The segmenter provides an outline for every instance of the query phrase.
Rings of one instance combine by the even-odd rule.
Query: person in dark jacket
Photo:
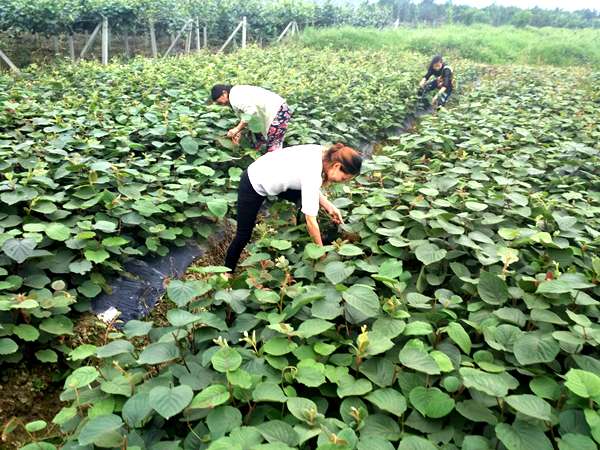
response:
[[[446,104],[452,92],[453,86],[453,74],[452,70],[444,61],[441,55],[437,55],[433,57],[427,72],[420,82],[419,87],[419,95],[425,94],[431,91],[438,90],[432,101],[432,105],[442,106]],[[435,78],[431,81],[428,80],[433,76]]]

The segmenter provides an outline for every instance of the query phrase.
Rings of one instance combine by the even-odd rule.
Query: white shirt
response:
[[[236,85],[231,88],[229,95],[229,100],[230,104],[238,116],[242,114],[256,115],[260,118],[263,129],[261,131],[265,137],[270,127],[281,107],[286,101],[279,95],[261,87],[246,85]]]
[[[320,190],[322,183],[322,174],[323,166],[322,162],[324,146],[313,144],[293,146],[270,152],[260,157],[248,167],[248,177],[255,191],[262,196],[277,195],[288,190],[301,190],[302,212],[307,216],[318,216],[319,206]]]

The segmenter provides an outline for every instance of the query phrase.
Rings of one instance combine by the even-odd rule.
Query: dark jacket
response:
[[[445,87],[447,91],[451,91],[453,87],[453,75],[452,70],[448,65],[443,65],[439,71],[436,71],[430,66],[424,78],[427,80],[432,76],[436,77],[438,86],[438,88]]]

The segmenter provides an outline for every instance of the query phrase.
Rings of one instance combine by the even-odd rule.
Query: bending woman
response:
[[[321,192],[321,186],[333,183],[345,182],[360,174],[363,159],[357,151],[342,144],[337,144],[329,148],[318,145],[303,145],[293,146],[261,156],[244,171],[241,178],[238,192],[237,213],[237,229],[235,237],[227,252],[225,265],[234,271],[238,263],[241,253],[249,241],[256,223],[257,214],[266,196],[271,195],[294,202],[301,200],[301,211],[305,214],[308,233],[316,245],[323,245],[317,217],[320,206],[325,210],[335,224],[343,223],[341,213]]]
[[[427,72],[420,82],[419,87],[419,94],[425,94],[431,91],[438,90],[432,101],[432,106],[444,106],[448,101],[452,93],[454,81],[453,80],[453,71],[444,61],[441,55],[435,55],[432,59]],[[429,78],[433,76],[434,78],[432,81],[428,83]]]
[[[211,97],[213,101],[222,106],[231,106],[234,111],[240,118],[238,125],[228,131],[227,135],[235,144],[239,144],[243,130],[249,125],[240,117],[245,114],[258,117],[261,127],[260,132],[254,133],[255,147],[258,151],[265,145],[268,152],[283,148],[283,142],[292,114],[284,99],[277,94],[261,87],[246,85],[214,85],[211,91]]]

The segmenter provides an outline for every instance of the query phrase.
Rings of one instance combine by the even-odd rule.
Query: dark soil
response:
[[[2,431],[0,442],[0,449],[5,450],[17,449],[34,440],[58,435],[60,432],[57,426],[50,422],[62,407],[59,397],[62,390],[62,382],[56,379],[60,377],[60,373],[55,365],[38,362],[34,359],[28,359],[27,361],[13,367],[3,367],[0,377],[0,424]],[[47,429],[36,433],[32,436],[25,430],[24,425],[34,420],[45,420],[48,424]]]
[[[17,449],[31,442],[60,436],[60,428],[52,423],[52,419],[64,405],[59,398],[63,390],[64,378],[71,370],[63,361],[56,364],[41,363],[32,355],[18,365],[1,367],[0,375],[0,450],[8,450]],[[92,344],[100,347],[107,343],[109,329],[96,316],[90,313],[79,316],[74,329],[74,334],[62,342],[69,348],[74,348],[82,344]],[[35,420],[44,420],[48,425],[46,429],[31,435],[25,430],[24,425]]]

